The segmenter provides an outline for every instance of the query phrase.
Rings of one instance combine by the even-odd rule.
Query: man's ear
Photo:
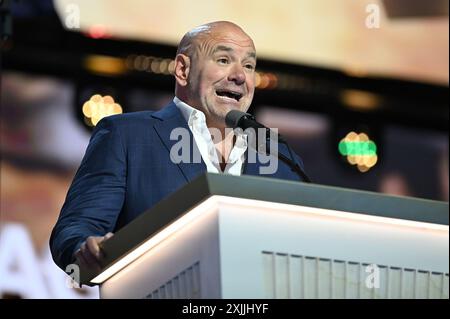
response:
[[[187,56],[183,54],[178,54],[175,59],[175,64],[174,75],[178,85],[182,86],[186,86],[188,83],[188,78],[190,67],[190,58]]]

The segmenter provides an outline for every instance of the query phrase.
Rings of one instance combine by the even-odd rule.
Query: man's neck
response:
[[[226,126],[220,126],[215,123],[207,122],[207,128],[211,131],[211,135],[215,137],[214,139],[214,143],[219,160],[222,172],[225,168],[229,158],[230,154],[235,143],[235,136],[232,130],[224,128]],[[220,136],[216,136],[217,134],[217,130],[220,131]]]
[[[225,127],[225,121],[219,121],[206,117],[206,125],[210,132],[212,137],[213,137],[213,141],[220,164],[222,172],[225,168],[232,150],[236,140],[234,134],[232,130]],[[185,97],[177,95],[177,98],[188,106],[196,109],[200,111],[201,110],[192,106],[185,101],[189,100]]]

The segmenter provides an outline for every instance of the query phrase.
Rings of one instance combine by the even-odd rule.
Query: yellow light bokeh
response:
[[[165,60],[162,60],[159,66],[159,69],[160,73],[167,74],[167,70],[169,63],[168,64],[167,59],[163,59]]]
[[[173,60],[172,59],[168,66],[168,70],[170,74],[174,74],[175,68],[175,61]]]
[[[367,159],[365,164],[370,168],[374,166],[376,165],[374,164],[376,164],[378,160],[378,156],[376,155],[372,155],[374,156],[368,156],[368,159]]]
[[[88,126],[95,126],[103,118],[107,116],[123,113],[122,107],[117,102],[116,104],[112,96],[107,95],[103,97],[98,94],[91,96],[90,101],[88,101],[83,104],[82,111],[84,116],[85,122]]]
[[[362,142],[369,141],[369,139],[368,135],[364,133],[360,133],[359,135],[358,133],[359,141],[364,141]]]
[[[159,73],[159,69],[160,61],[159,59],[156,59],[152,61],[150,66],[151,72],[155,73]]]
[[[347,160],[350,164],[355,165],[357,164],[356,157],[357,156],[349,155],[347,156]]]
[[[368,171],[370,168],[364,165],[358,165],[357,167],[359,171],[364,173]]]
[[[353,132],[351,132],[347,134],[345,139],[349,141],[350,142],[357,141],[358,137],[358,134],[352,131]]]

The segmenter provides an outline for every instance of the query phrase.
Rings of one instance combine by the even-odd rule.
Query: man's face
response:
[[[191,59],[191,64],[188,79],[189,99],[188,103],[204,112],[209,122],[223,123],[227,113],[231,110],[247,111],[254,96],[256,56],[253,42],[248,36],[238,29],[230,28],[223,28],[214,31],[204,37],[200,38],[198,43],[195,47],[195,51]]]

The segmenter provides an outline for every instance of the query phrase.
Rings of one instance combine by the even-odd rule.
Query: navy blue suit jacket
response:
[[[185,119],[173,102],[157,112],[145,111],[107,117],[100,121],[94,131],[83,159],[69,190],[58,220],[51,234],[50,247],[54,261],[64,270],[66,266],[74,261],[73,254],[88,236],[102,236],[109,232],[115,232],[161,200],[207,170],[203,160],[199,163],[173,163],[170,158],[170,149],[178,141],[170,139],[171,130],[180,126],[189,132],[191,141],[195,141]],[[280,161],[275,174],[263,176],[300,181],[300,179],[287,165]],[[268,166],[257,161],[256,163],[244,163],[243,174],[258,175],[260,166]],[[288,155],[280,143],[278,150]],[[194,151],[198,151],[195,143],[191,143]]]

